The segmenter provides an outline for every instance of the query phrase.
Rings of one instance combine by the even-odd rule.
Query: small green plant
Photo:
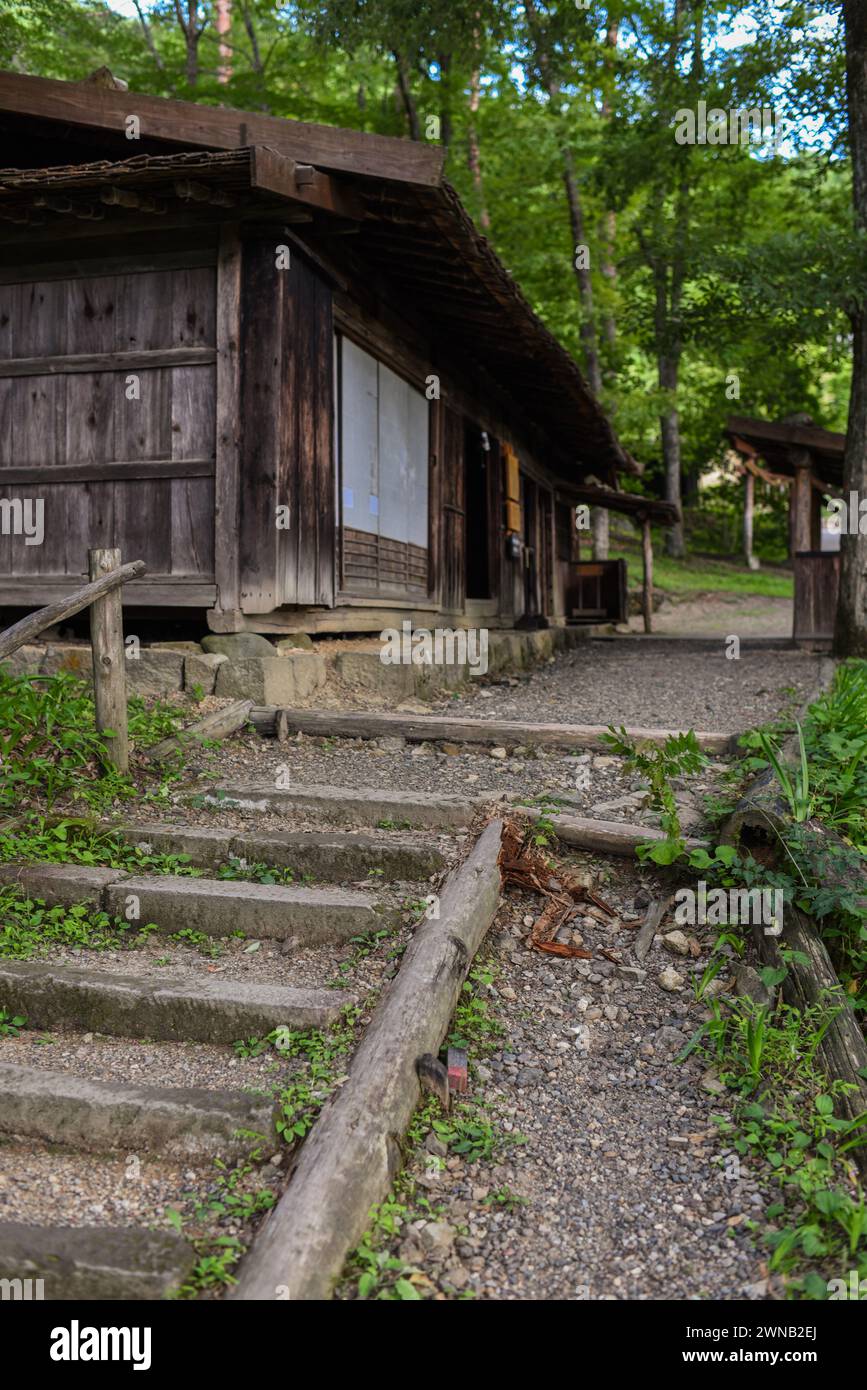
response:
[[[26,1017],[22,1015],[13,1015],[4,1008],[0,1008],[0,1037],[17,1037],[21,1029],[26,1026]]]
[[[453,1028],[449,1036],[449,1043],[453,1046],[465,1048],[477,1055],[484,1055],[494,1050],[505,1031],[503,1025],[491,1014],[488,1001],[484,996],[490,993],[497,967],[489,963],[473,965],[462,987],[454,1015]]]
[[[278,885],[289,886],[295,883],[295,874],[292,869],[269,866],[262,862],[255,861],[250,863],[241,858],[231,857],[228,861],[217,869],[216,877],[221,880],[231,880],[250,881],[268,885]],[[305,880],[309,877],[305,875]]]
[[[810,776],[802,726],[797,722],[797,731],[799,747],[799,764],[794,773],[782,763],[780,751],[765,731],[758,731],[759,746],[775,773],[788,807],[791,818],[798,824],[811,819],[813,804],[810,794]]]
[[[625,759],[625,770],[636,772],[648,782],[651,807],[658,812],[665,839],[639,847],[639,857],[664,865],[673,863],[683,852],[685,848],[676,799],[671,786],[671,777],[697,773],[707,764],[707,759],[700,749],[693,731],[669,735],[662,746],[632,739],[624,728],[616,729],[612,726],[602,737],[615,754]]]
[[[407,820],[396,820],[389,818],[385,818],[377,821],[377,828],[383,830],[391,831],[400,830],[407,830],[411,829],[411,822]]]

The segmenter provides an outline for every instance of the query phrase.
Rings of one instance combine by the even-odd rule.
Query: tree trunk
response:
[[[215,26],[219,41],[218,50],[218,66],[217,79],[220,84],[228,83],[232,75],[231,60],[231,46],[225,41],[231,30],[231,0],[216,0],[215,7]]]
[[[478,64],[479,47],[478,30],[474,31],[476,65],[471,74],[469,107],[470,117],[468,127],[468,164],[477,198],[479,210],[479,220],[482,228],[486,233],[490,228],[490,217],[485,200],[482,176],[480,151],[476,118],[480,107],[480,68]]]
[[[850,154],[852,162],[854,219],[857,228],[867,231],[867,9],[862,0],[844,0],[843,7],[846,35],[847,98]],[[867,657],[867,535],[845,535],[841,535],[841,566],[834,648],[836,655]],[[853,335],[853,369],[844,460],[844,496],[853,491],[861,498],[867,495],[867,306],[860,301],[850,312]]]
[[[582,202],[571,149],[564,143],[561,148],[562,153],[564,186],[566,191],[572,239],[572,254],[582,312],[580,332],[584,353],[584,363],[588,384],[598,399],[601,395],[602,383],[594,316],[591,272],[589,266],[580,265],[575,248],[587,245]],[[560,94],[560,82],[552,71],[545,36],[534,0],[525,0],[525,10],[534,45],[537,69],[553,106]]]
[[[616,213],[611,208],[605,212],[602,222],[600,241],[601,245],[601,274],[608,283],[612,296],[616,285],[617,275],[614,253],[616,234]],[[604,122],[610,119],[612,107],[610,96],[613,85],[612,61],[617,45],[619,33],[619,22],[609,11],[606,28],[604,64],[605,91],[600,112]],[[616,339],[616,321],[612,301],[605,308],[602,323],[603,339],[609,350],[614,348]],[[605,374],[612,381],[615,374],[609,363],[609,369]]]
[[[753,474],[748,469],[744,475],[743,542],[743,550],[744,558],[748,566],[752,567],[753,554],[754,501],[755,479]]]
[[[393,49],[393,55],[397,69],[398,87],[409,125],[410,138],[415,141],[421,140],[421,128],[418,112],[411,90],[405,57],[399,52]]]
[[[660,420],[661,437],[665,474],[665,499],[681,507],[681,445],[679,427],[679,413],[673,399],[663,410]],[[677,390],[679,373],[679,358],[662,355],[659,359],[658,368],[659,387],[674,396]],[[666,535],[665,550],[668,555],[677,558],[682,558],[685,552],[683,521],[670,527]]]
[[[450,78],[452,54],[438,54],[442,92],[440,111],[440,139],[443,148],[448,151],[451,145],[452,137],[452,125],[450,99]]]

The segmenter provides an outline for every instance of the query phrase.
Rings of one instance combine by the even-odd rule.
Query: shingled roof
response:
[[[641,469],[623,448],[572,357],[543,324],[443,176],[443,151],[435,146],[225,108],[172,101],[143,94],[0,72],[0,138],[19,166],[0,171],[0,219],[21,224],[62,216],[112,218],[120,225],[134,210],[147,212],[165,198],[185,197],[212,216],[233,205],[247,214],[278,199],[313,210],[317,217],[359,219],[363,225],[362,255],[446,333],[471,338],[477,359],[554,447],[551,467],[577,477],[592,473],[616,483],[616,472],[638,473]],[[56,148],[60,138],[73,159],[64,166],[33,167]],[[138,117],[141,136],[132,159],[124,125],[131,113]],[[95,146],[110,159],[81,160]]]

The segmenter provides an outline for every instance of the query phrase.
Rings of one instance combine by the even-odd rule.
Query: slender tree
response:
[[[867,235],[867,6],[863,0],[843,0],[846,52],[846,86],[854,219],[857,232]],[[856,493],[859,499],[867,498],[867,305],[861,294],[849,309],[852,331],[853,368],[844,462],[844,494]],[[835,631],[835,651],[842,656],[867,656],[867,535],[845,533],[841,538],[840,588]]]

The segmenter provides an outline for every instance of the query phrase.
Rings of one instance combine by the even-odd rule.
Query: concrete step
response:
[[[91,1227],[47,1227],[2,1221],[0,1225],[0,1279],[13,1281],[10,1296],[15,1299],[57,1301],[160,1300],[189,1277],[197,1258],[191,1246],[175,1233],[125,1228]]]
[[[340,831],[237,834],[234,830],[169,824],[109,826],[104,829],[115,829],[129,844],[147,846],[147,851],[188,854],[193,866],[213,868],[235,858],[290,870],[298,876],[309,875],[317,882],[331,883],[364,879],[371,868],[379,869],[387,880],[424,881],[445,867],[445,857],[435,845],[400,841],[383,832],[378,836]]]
[[[115,1036],[147,1038],[157,1040],[229,1043],[244,1037],[264,1036],[280,1025],[299,1031],[325,1028],[337,1020],[343,1008],[354,1002],[353,996],[343,991],[295,988],[265,983],[243,982],[206,975],[177,979],[112,973],[39,962],[0,960],[0,1005],[13,1014],[24,1014],[31,1029],[77,1029]]]
[[[30,896],[53,903],[89,902],[110,914],[141,925],[154,923],[161,932],[174,933],[187,928],[217,937],[240,931],[247,937],[287,940],[298,946],[342,941],[375,929],[382,923],[371,897],[360,892],[336,888],[287,887],[238,881],[168,876],[135,876],[120,871],[51,864],[0,865],[0,882],[16,883]]]
[[[273,1137],[272,1102],[237,1091],[149,1086],[91,1079],[73,1073],[0,1062],[0,1133],[8,1138],[25,1138],[95,1153],[140,1152],[190,1160],[242,1158],[250,1149],[249,1141],[236,1137],[239,1130],[254,1131],[268,1139]]]
[[[208,789],[204,794],[205,804],[248,811],[310,814],[329,824],[351,823],[374,827],[387,820],[395,827],[456,829],[466,827],[475,815],[476,805],[472,799],[448,795],[428,795],[423,793],[381,789],[336,787],[323,785],[297,785],[284,790],[265,782],[229,782]]]

